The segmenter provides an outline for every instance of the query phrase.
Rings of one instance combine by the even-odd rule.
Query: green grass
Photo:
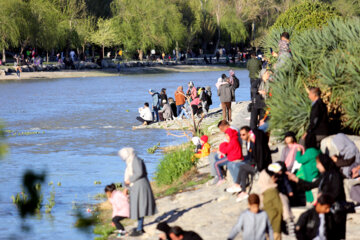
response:
[[[171,184],[184,174],[185,172],[189,171],[192,167],[196,165],[196,161],[193,161],[192,158],[194,154],[193,146],[190,142],[183,147],[170,152],[166,154],[160,161],[157,167],[157,171],[156,171],[154,179],[157,185],[161,186],[162,185],[167,185]]]
[[[96,225],[93,231],[95,235],[100,235],[100,237],[99,237],[94,238],[99,240],[102,239],[107,239],[109,235],[113,233],[116,228],[112,226],[109,224],[105,224],[103,225]]]

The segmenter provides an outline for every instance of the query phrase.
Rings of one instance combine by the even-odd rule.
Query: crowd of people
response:
[[[327,108],[321,97],[321,90],[317,87],[308,88],[308,96],[312,103],[308,127],[303,135],[298,139],[296,133],[284,129],[284,147],[278,159],[273,159],[272,155],[275,151],[270,149],[269,144],[270,133],[269,120],[271,113],[266,107],[266,100],[271,97],[271,79],[278,67],[291,58],[288,33],[283,33],[279,42],[279,53],[272,53],[278,60],[274,72],[264,68],[253,52],[248,63],[249,74],[251,85],[250,126],[242,126],[239,130],[232,125],[231,102],[235,101],[235,92],[238,80],[232,70],[229,77],[223,75],[216,84],[223,111],[223,119],[218,124],[219,131],[223,133],[225,139],[216,149],[210,146],[208,136],[194,137],[192,141],[196,147],[194,158],[208,158],[213,185],[220,186],[230,177],[234,183],[224,191],[236,195],[236,203],[247,199],[249,208],[242,213],[234,227],[230,230],[227,239],[233,239],[241,232],[244,239],[281,239],[282,232],[300,240],[311,239],[316,240],[345,239],[347,214],[354,213],[360,202],[360,151],[351,138],[343,133],[330,131]],[[147,177],[144,162],[137,157],[133,149],[123,149],[118,154],[126,161],[125,184],[130,187],[130,207],[125,202],[126,191],[113,193],[114,186],[109,186],[105,189],[110,199],[119,198],[118,202],[124,202],[124,211],[116,207],[115,201],[111,200],[114,208],[113,221],[121,236],[124,230],[119,222],[124,216],[139,220],[138,228],[133,232],[133,236],[141,235],[143,231],[143,217],[154,214],[156,210],[155,203]],[[196,88],[193,82],[189,82],[186,94],[180,85],[175,93],[175,101],[171,103],[166,94],[166,89],[162,89],[160,94],[153,90],[148,90],[152,97],[152,111],[147,102],[139,111],[141,116],[139,120],[149,125],[155,118],[156,121],[172,119],[176,113],[179,117],[190,116],[187,112],[183,113],[187,102],[190,106],[193,114],[206,114],[208,110],[208,100],[203,100],[201,96],[205,94],[211,95],[211,90],[207,88]],[[164,223],[160,223],[156,228],[163,232],[159,239],[202,239],[199,235],[190,231],[185,231],[177,226],[171,227]],[[305,206],[309,209],[300,215],[296,223],[292,208],[296,206]],[[257,194],[251,193],[254,180],[257,179]],[[349,184],[344,185],[345,178]],[[350,193],[347,198],[345,192]],[[130,209],[130,214],[125,210]]]

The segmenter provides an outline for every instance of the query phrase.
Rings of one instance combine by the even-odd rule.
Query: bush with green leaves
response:
[[[271,29],[284,28],[290,28],[297,32],[301,32],[307,29],[314,28],[318,28],[327,23],[331,19],[339,15],[335,10],[335,8],[328,4],[317,1],[315,2],[307,0],[289,9],[280,15],[274,24]]]
[[[287,131],[291,130],[301,135],[305,130],[307,126],[311,107],[311,103],[307,96],[307,88],[313,86],[319,86],[323,93],[322,97],[328,107],[330,119],[333,123],[340,118],[339,127],[343,128],[347,128],[355,133],[359,134],[360,126],[360,18],[353,18],[347,20],[339,19],[335,19],[328,22],[328,24],[321,29],[310,29],[299,34],[292,40],[291,45],[292,57],[287,66],[276,70],[273,83],[271,85],[272,97],[266,102],[271,111],[271,116],[270,125],[273,130],[277,130],[281,134]],[[268,36],[265,43],[266,46],[272,46],[277,43],[276,39]],[[279,29],[278,33],[284,29]]]
[[[168,185],[174,182],[186,172],[190,170],[194,166],[196,165],[196,160],[193,159],[194,152],[193,147],[190,143],[185,146],[178,149],[170,152],[166,154],[160,161],[157,167],[157,171],[156,171],[154,179],[157,185]]]

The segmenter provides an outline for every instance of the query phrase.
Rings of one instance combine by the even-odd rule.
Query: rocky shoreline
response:
[[[218,69],[221,70],[230,68],[228,66],[222,63],[211,65],[207,65],[201,60],[193,60],[191,59],[183,62],[167,61],[137,61],[119,62],[118,64],[111,60],[103,60],[98,64],[93,62],[79,61],[74,62],[73,67],[66,67],[64,63],[37,65],[34,64],[21,66],[21,78],[28,73],[38,73],[41,79],[42,73],[53,73],[66,71],[75,73],[82,71],[98,71],[106,73],[120,74],[143,73],[152,73],[173,71],[186,72],[197,70],[204,71],[210,71]],[[17,79],[15,67],[10,66],[0,68],[0,79]],[[238,63],[235,67],[241,68],[245,67],[244,63]]]

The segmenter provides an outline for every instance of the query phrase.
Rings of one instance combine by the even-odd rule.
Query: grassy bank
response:
[[[195,146],[190,142],[176,146],[171,146],[166,149],[162,158],[159,162],[151,185],[156,199],[174,195],[178,193],[195,190],[199,186],[209,181],[212,177],[207,173],[199,173],[196,167],[198,160],[193,158]],[[112,208],[110,203],[107,201],[98,205],[96,212],[98,216],[98,223],[94,229],[94,233],[98,235],[97,240],[107,239],[113,232],[115,228],[111,226],[111,220]],[[214,134],[214,129],[217,125],[219,118],[215,118],[211,123],[204,124],[201,129],[201,132],[210,136]],[[134,220],[127,220],[123,221],[124,226],[133,224]],[[105,195],[99,195],[100,197]]]

